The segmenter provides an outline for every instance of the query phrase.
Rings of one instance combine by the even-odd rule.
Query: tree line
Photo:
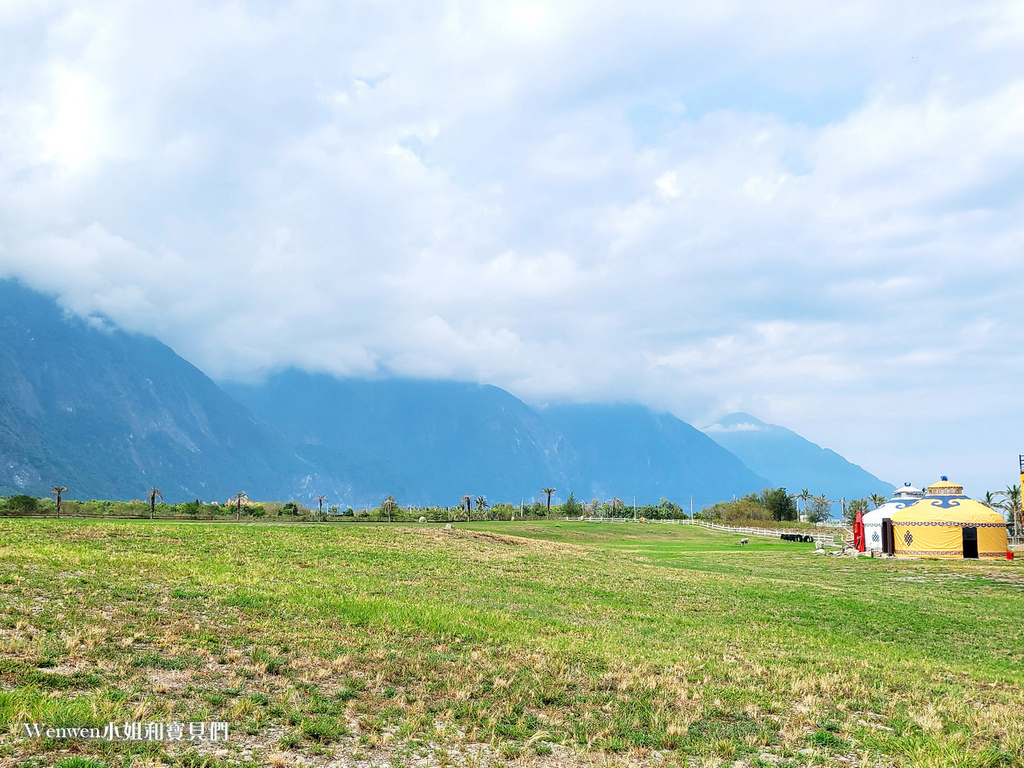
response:
[[[699,516],[704,519],[721,522],[794,522],[799,520],[811,523],[823,523],[833,519],[832,511],[837,504],[842,505],[842,511],[838,519],[848,524],[854,521],[858,512],[864,514],[880,507],[890,499],[880,493],[847,501],[841,499],[829,499],[826,494],[815,495],[805,488],[798,494],[789,493],[785,488],[767,488],[758,493],[751,493],[730,502],[721,502],[703,509]],[[1003,515],[1016,531],[1022,531],[1021,487],[1017,485],[1012,485],[1001,491],[987,492],[980,502]]]
[[[63,499],[67,486],[53,486],[53,499],[22,495],[0,498],[0,515],[36,515],[186,519],[278,519],[298,521],[373,522],[417,521],[452,522],[511,520],[540,520],[554,518],[602,518],[687,519],[691,516],[676,502],[663,498],[656,504],[631,505],[620,498],[578,500],[572,491],[563,503],[553,503],[555,487],[543,487],[535,498],[515,504],[506,502],[491,503],[486,496],[466,494],[454,505],[402,506],[391,494],[384,497],[378,506],[359,509],[326,504],[329,498],[326,494],[315,496],[316,508],[310,507],[298,501],[253,503],[241,490],[224,503],[195,500],[174,504],[165,503],[160,489],[152,488],[140,499],[130,501],[98,500],[82,501]],[[786,494],[786,490],[770,488],[735,501],[704,507],[695,517],[711,520],[760,519],[795,520],[798,514],[794,500],[809,499],[812,511],[820,506],[816,496]]]
[[[316,506],[310,507],[298,501],[253,503],[242,490],[223,503],[195,500],[173,504],[165,503],[161,489],[151,488],[139,499],[129,501],[107,500],[66,500],[67,487],[54,485],[52,498],[41,498],[22,494],[0,499],[0,515],[17,516],[65,516],[224,520],[231,519],[278,519],[299,521],[374,522],[416,521],[451,522],[507,520],[539,520],[560,517],[618,517],[635,515],[649,519],[682,519],[688,517],[680,505],[663,498],[657,505],[628,505],[621,499],[579,501],[572,492],[562,504],[552,503],[556,488],[550,486],[540,489],[536,498],[516,504],[505,502],[491,503],[486,496],[466,494],[454,505],[402,506],[391,494],[384,497],[378,506],[359,509],[330,505],[328,494],[315,496]]]
[[[678,504],[662,497],[658,504],[629,505],[618,497],[607,500],[594,498],[589,502],[578,501],[572,492],[562,504],[551,504],[556,488],[545,487],[528,503],[524,500],[517,505],[505,502],[491,504],[485,496],[466,494],[453,506],[402,506],[393,495],[384,496],[379,506],[359,509],[326,504],[327,494],[317,495],[315,509],[296,501],[252,503],[241,490],[223,504],[196,500],[174,504],[165,503],[160,489],[150,488],[143,499],[128,501],[95,500],[83,501],[64,499],[67,486],[53,485],[52,498],[41,498],[22,494],[0,499],[0,515],[35,515],[185,519],[279,519],[288,521],[385,522],[405,521],[452,522],[511,520],[540,520],[555,517],[582,518],[602,518],[689,519],[689,514]],[[833,504],[841,502],[803,489],[797,494],[789,493],[786,488],[769,487],[734,500],[703,507],[694,517],[724,523],[795,522],[822,523],[832,519]],[[1021,531],[1021,487],[1013,484],[1002,491],[988,492],[980,502],[1003,514],[1016,530]],[[858,511],[865,513],[886,503],[888,497],[874,494],[844,503],[844,522],[853,522]]]

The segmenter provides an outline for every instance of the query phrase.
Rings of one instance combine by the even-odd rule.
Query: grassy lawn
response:
[[[1024,574],[1019,564],[851,559],[810,554],[813,546],[761,539],[739,547],[739,537],[676,525],[494,522],[458,525],[453,532],[436,525],[218,525],[137,521],[0,520],[0,764],[78,768],[130,765],[551,765],[707,765],[1024,766]],[[20,723],[99,728],[109,722],[228,722],[228,742],[81,742],[20,736]]]

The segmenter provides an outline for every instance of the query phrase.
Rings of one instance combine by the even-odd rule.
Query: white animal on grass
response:
[[[749,538],[742,538],[740,542],[741,545],[745,545],[749,544]]]

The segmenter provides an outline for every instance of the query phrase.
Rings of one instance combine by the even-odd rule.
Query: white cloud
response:
[[[985,442],[970,426],[1020,421],[1016,399],[1024,208],[1017,180],[1024,169],[1024,26],[1015,3],[755,3],[469,2],[324,4],[184,3],[152,6],[114,0],[92,4],[6,4],[0,11],[0,271],[58,293],[75,312],[103,312],[130,329],[152,332],[214,376],[250,377],[287,364],[353,375],[451,376],[494,382],[532,400],[634,398],[702,424],[734,407],[783,423],[895,480],[906,465],[962,461],[981,482],[994,484],[996,457],[1016,450],[1012,432],[995,429],[992,449],[965,456],[921,429],[952,409],[968,445]]]
[[[736,432],[748,432],[765,431],[769,428],[761,424],[756,424],[749,422],[735,422],[727,424],[714,423],[703,428],[703,431],[709,434],[714,434]]]

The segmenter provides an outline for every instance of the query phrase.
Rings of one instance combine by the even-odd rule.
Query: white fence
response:
[[[678,524],[699,525],[708,529],[751,536],[757,536],[779,538],[783,533],[805,535],[812,535],[817,544],[834,547],[841,546],[844,540],[850,532],[840,527],[831,527],[834,533],[821,533],[823,528],[819,527],[812,531],[808,529],[771,529],[729,526],[697,520],[690,520],[667,519],[665,520],[647,520],[653,523]],[[630,517],[609,518],[591,517],[582,519],[587,522],[635,522],[634,518]],[[568,520],[576,520],[580,518],[564,518]]]
[[[813,531],[794,529],[769,529],[746,527],[736,527],[701,521],[688,521],[712,530],[748,535],[778,538],[783,534],[812,535],[816,544],[830,546],[841,546],[845,535],[841,532],[836,534],[823,534],[819,528]]]

